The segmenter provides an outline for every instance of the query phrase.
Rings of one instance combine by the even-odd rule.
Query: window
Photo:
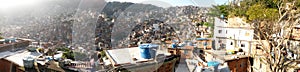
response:
[[[170,51],[171,54],[174,54],[174,51]]]
[[[226,31],[226,35],[228,33],[227,29]]]
[[[188,54],[188,50],[184,50],[184,54],[187,55]]]
[[[248,31],[247,33],[246,31],[245,36],[249,36],[250,35]]]
[[[222,30],[218,30],[218,33],[222,33]]]
[[[241,47],[245,47],[245,44],[241,44]]]
[[[206,46],[209,44],[206,42],[204,42],[203,45]]]
[[[233,42],[231,42],[230,45],[233,45]]]
[[[226,45],[222,43],[221,46],[223,48],[227,47],[226,46]]]
[[[260,62],[260,67],[258,68],[262,68],[262,64]]]
[[[220,41],[219,39],[218,43],[222,43],[221,39]]]

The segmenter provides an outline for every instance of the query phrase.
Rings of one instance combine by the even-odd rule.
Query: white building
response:
[[[250,29],[250,25],[242,21],[242,19],[238,18],[233,18],[229,19],[228,24],[227,21],[217,18],[215,18],[214,35],[215,44],[214,48],[217,49],[221,49],[232,50],[241,49],[246,52],[250,52],[249,51],[251,47],[251,41],[253,40],[254,32],[254,31],[251,27]]]

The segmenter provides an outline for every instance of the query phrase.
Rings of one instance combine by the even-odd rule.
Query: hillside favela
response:
[[[0,0],[0,72],[300,72],[300,0]]]

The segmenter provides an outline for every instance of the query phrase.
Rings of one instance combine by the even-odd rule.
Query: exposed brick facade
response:
[[[228,65],[231,71],[232,72],[249,72],[249,70],[248,70],[250,66],[249,60],[246,56],[246,58],[235,59],[233,60],[225,61],[228,62]]]

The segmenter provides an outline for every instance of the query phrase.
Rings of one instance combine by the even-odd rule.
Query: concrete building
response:
[[[23,70],[18,67],[23,66],[23,64],[24,63],[19,63],[20,60],[22,62],[22,59],[18,59],[23,57],[21,56],[17,56],[21,53],[19,52],[23,52],[26,47],[29,46],[30,42],[29,40],[21,39],[9,38],[11,39],[5,38],[7,39],[1,39],[0,42],[0,71],[7,72],[23,72]],[[22,54],[20,54],[24,56],[26,55]],[[16,58],[11,58],[11,57],[15,57]]]
[[[228,70],[229,69],[232,72],[250,72],[251,67],[250,62],[250,57],[246,55],[236,54],[226,54],[226,51],[216,50],[204,50],[205,60],[206,61],[208,62],[213,61],[219,62],[220,64],[219,66],[223,65],[228,66],[228,68],[228,69],[225,67],[223,68],[218,67],[218,71],[225,72],[229,72]]]
[[[228,22],[224,20],[217,18],[215,18],[215,24],[214,35],[214,39],[215,46],[214,48],[218,50],[220,49],[233,50],[241,49],[246,52],[250,52],[249,51],[251,47],[251,41],[253,40],[254,32],[254,31],[251,27],[250,29],[250,25],[246,23],[239,18],[236,18],[228,19]]]
[[[202,49],[212,49],[213,44],[212,43],[213,40],[208,38],[197,38],[196,40],[197,48]]]
[[[16,51],[21,49],[25,49],[25,47],[29,46],[30,42],[31,41],[20,39],[10,38],[12,39],[0,39],[0,52],[11,51]]]
[[[180,56],[169,53],[167,49],[157,49],[155,52],[157,53],[151,53],[151,59],[146,59],[141,56],[142,55],[140,50],[139,47],[133,47],[131,48],[124,48],[108,50],[106,51],[106,55],[109,61],[104,63],[107,64],[112,65],[115,69],[112,71],[125,71],[144,72],[174,72],[175,70],[175,63],[179,60]],[[152,55],[153,54],[155,54],[155,56]]]

